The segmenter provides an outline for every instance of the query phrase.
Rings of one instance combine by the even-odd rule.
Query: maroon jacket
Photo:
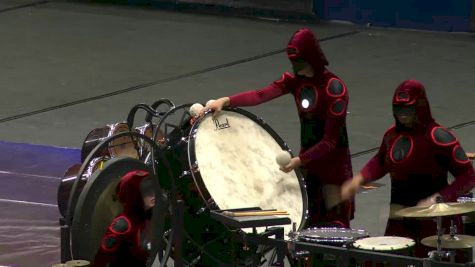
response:
[[[322,197],[317,191],[321,189],[316,184],[327,184],[340,185],[352,177],[352,170],[346,128],[346,118],[348,102],[348,93],[345,85],[338,77],[325,68],[328,62],[321,49],[318,41],[309,29],[300,29],[292,37],[287,47],[287,53],[290,60],[294,65],[301,60],[309,63],[314,68],[314,77],[309,78],[291,74],[287,72],[283,74],[282,78],[261,89],[237,94],[230,97],[230,106],[252,106],[269,101],[286,94],[292,94],[297,107],[301,125],[301,148],[299,156],[303,164],[302,168],[306,177],[307,183],[315,184],[308,187],[309,201]],[[349,214],[351,209],[346,207],[344,213]],[[348,226],[348,222],[343,223]]]
[[[117,186],[117,193],[120,200],[123,204],[123,212],[116,217],[107,229],[93,263],[92,267],[105,267],[108,263],[110,267],[145,267],[148,256],[149,245],[144,231],[150,220],[148,215],[144,210],[144,205],[140,188],[142,180],[150,174],[144,171],[131,171],[124,175]]]
[[[302,147],[299,155],[305,168],[312,174],[318,177],[325,183],[341,185],[346,180],[352,177],[351,163],[350,159],[346,129],[346,114],[348,102],[348,94],[345,84],[335,75],[323,67],[328,64],[319,46],[318,42],[310,31],[306,29],[301,29],[295,33],[289,43],[287,51],[290,59],[303,58],[313,66],[315,71],[315,76],[311,78],[295,76],[289,73],[284,73],[281,79],[259,90],[244,92],[230,97],[230,106],[251,106],[260,104],[289,93],[293,95],[301,123],[301,143]]]
[[[455,201],[459,195],[469,192],[475,185],[475,173],[470,161],[452,132],[436,123],[431,115],[429,104],[423,85],[415,80],[409,80],[404,82],[397,88],[393,98],[393,104],[395,112],[398,108],[406,106],[414,106],[417,122],[412,128],[406,128],[398,123],[386,132],[378,152],[366,165],[361,172],[367,181],[377,180],[390,172],[392,186],[391,203],[407,206],[415,206],[419,201],[439,192],[446,202]],[[450,186],[447,181],[447,172],[451,172],[456,179]]]
[[[372,181],[380,178],[389,172],[391,179],[391,204],[397,204],[405,206],[416,206],[418,202],[438,192],[446,202],[456,201],[457,196],[469,192],[475,185],[475,175],[473,167],[453,133],[436,123],[432,117],[427,97],[423,85],[414,79],[403,82],[396,90],[393,99],[393,112],[396,113],[403,109],[414,114],[417,122],[410,128],[406,128],[398,122],[385,133],[378,152],[363,168],[361,172],[367,181]],[[416,241],[415,256],[420,257],[427,257],[427,253],[434,249],[421,244],[422,239],[436,234],[436,225],[433,220],[407,219],[396,219],[390,218],[387,224],[385,235],[392,235],[408,237]],[[448,185],[447,176],[450,171],[456,179],[452,184]],[[462,227],[460,216],[455,216],[455,223],[460,231]],[[447,233],[450,226],[450,218],[446,217],[443,221]]]

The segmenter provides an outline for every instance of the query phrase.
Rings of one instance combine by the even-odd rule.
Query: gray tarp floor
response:
[[[433,114],[439,123],[447,127],[475,121],[475,34],[461,33],[426,32],[396,29],[361,28],[353,25],[330,23],[305,24],[175,12],[126,6],[116,6],[62,1],[2,0],[0,4],[0,107],[0,141],[60,147],[79,148],[88,132],[95,127],[124,120],[130,107],[139,102],[150,103],[160,98],[170,98],[176,103],[205,102],[209,99],[261,87],[280,77],[282,72],[290,70],[289,63],[284,53],[261,57],[267,53],[284,48],[292,33],[300,27],[310,27],[321,39],[355,31],[359,33],[323,41],[322,46],[330,62],[330,69],[341,77],[347,84],[350,96],[348,122],[351,152],[356,153],[377,147],[385,130],[393,123],[390,101],[395,87],[405,79],[416,78],[426,85]],[[0,252],[0,263],[21,266],[48,266],[59,261],[59,229],[53,228],[60,214],[53,207],[60,174],[56,174],[53,181],[48,176],[31,174],[42,187],[37,190],[21,185],[28,182],[20,176],[15,179],[0,179],[0,187],[5,188],[12,183],[19,194],[2,193],[0,215],[13,222],[24,219],[41,222],[37,229],[30,225],[23,228],[0,225],[0,232],[10,235],[0,237],[1,242],[20,242],[28,231],[37,231],[37,235],[28,237],[41,239],[50,250],[43,249],[37,253],[40,243],[32,245],[30,253],[19,253],[10,246],[5,245]],[[358,195],[355,218],[351,226],[368,230],[373,235],[383,235],[388,211],[389,181],[387,177],[379,181],[387,186]],[[289,95],[247,110],[263,118],[297,152],[299,145],[299,129],[296,111]],[[475,151],[475,124],[469,124],[455,131],[465,149]],[[23,159],[3,155],[1,172]],[[369,159],[372,153],[352,158],[355,172]],[[18,229],[17,239],[12,229]],[[41,163],[41,155],[36,160]],[[239,60],[257,57],[251,60]]]

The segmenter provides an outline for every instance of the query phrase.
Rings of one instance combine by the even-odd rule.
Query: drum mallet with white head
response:
[[[276,161],[279,166],[283,167],[289,164],[291,159],[291,156],[289,152],[284,150],[280,152],[279,152],[276,157]]]
[[[200,114],[201,110],[204,108],[202,104],[198,103],[193,104],[190,108],[189,111],[189,112],[192,117],[195,117]]]

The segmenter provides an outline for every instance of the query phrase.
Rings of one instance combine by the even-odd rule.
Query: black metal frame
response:
[[[420,258],[386,253],[366,250],[363,250],[350,247],[340,247],[313,243],[289,241],[281,241],[289,244],[291,252],[294,253],[297,251],[307,251],[311,254],[329,254],[337,256],[336,267],[346,267],[350,266],[350,259],[354,259],[360,261],[387,262],[391,264],[391,266],[404,266],[425,267],[459,267],[468,266],[465,264],[461,264],[446,262],[440,262],[434,261],[428,258]]]

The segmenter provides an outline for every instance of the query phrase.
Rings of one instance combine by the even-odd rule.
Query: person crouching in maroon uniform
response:
[[[393,112],[396,124],[385,133],[378,152],[351,181],[346,183],[342,188],[342,199],[353,196],[360,186],[365,183],[376,180],[389,173],[391,180],[391,207],[385,235],[390,235],[408,237],[416,241],[415,255],[419,257],[427,257],[427,252],[434,249],[427,248],[420,244],[420,240],[428,236],[436,235],[436,223],[430,219],[424,220],[418,219],[398,218],[391,215],[397,210],[405,207],[418,206],[429,206],[436,203],[436,198],[441,196],[444,202],[455,202],[457,197],[470,191],[475,185],[475,173],[473,168],[458,140],[452,132],[436,123],[432,116],[424,87],[420,82],[413,80],[407,80],[398,86],[393,97]],[[448,184],[448,171],[455,177],[454,183]],[[455,217],[457,225],[460,229],[460,218]],[[444,222],[446,230],[450,225],[450,221]]]
[[[92,267],[103,267],[107,266],[112,267],[145,267],[148,258],[150,247],[149,238],[147,237],[152,209],[155,204],[155,196],[151,181],[148,172],[139,170],[126,173],[121,179],[117,187],[117,194],[123,206],[123,212],[114,218],[102,239],[100,247],[95,257]]]
[[[353,217],[354,208],[352,200],[341,202],[328,199],[335,196],[333,192],[340,198],[339,188],[344,182],[352,177],[352,171],[346,126],[346,116],[349,97],[346,86],[341,79],[327,69],[328,62],[321,48],[317,39],[309,29],[304,28],[295,32],[289,41],[286,51],[293,68],[293,74],[285,72],[280,79],[261,89],[244,92],[228,97],[223,97],[209,104],[203,109],[202,114],[207,110],[214,110],[216,115],[224,106],[239,107],[257,105],[287,94],[291,94],[298,109],[301,127],[301,149],[299,155],[291,159],[289,164],[280,169],[285,172],[289,172],[297,168],[301,168],[306,183],[309,202],[309,226],[325,226],[332,225],[342,227],[349,227],[350,221]]]

